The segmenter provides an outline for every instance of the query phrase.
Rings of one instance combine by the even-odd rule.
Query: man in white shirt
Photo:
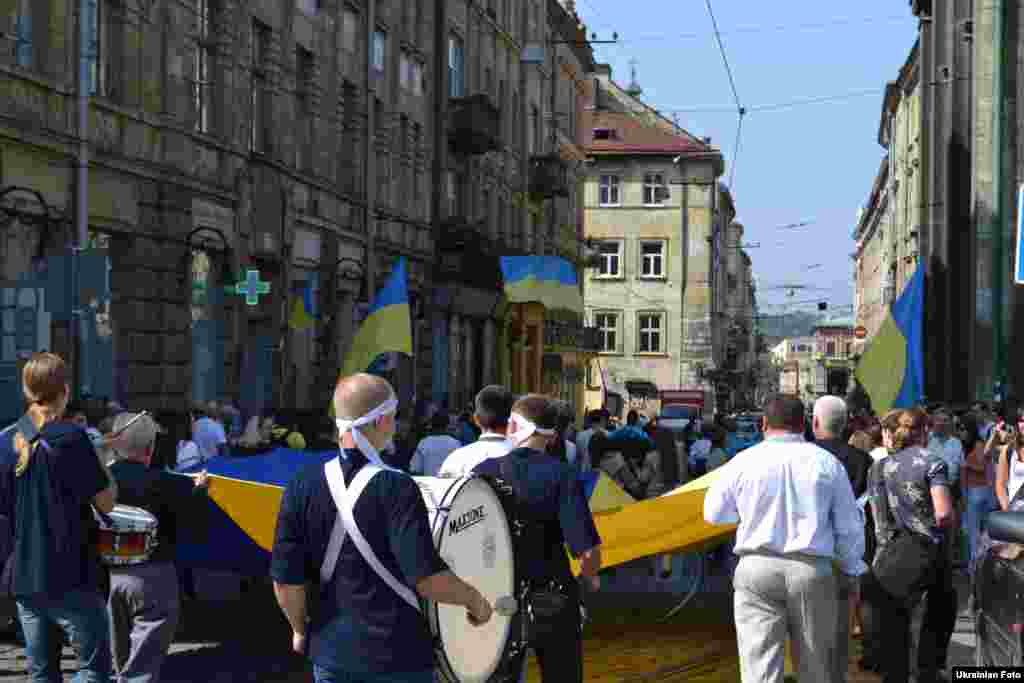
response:
[[[799,650],[799,680],[834,683],[835,675],[833,664],[838,606],[834,561],[848,582],[865,572],[863,522],[845,469],[832,454],[803,440],[805,408],[795,397],[779,396],[768,402],[764,414],[765,441],[742,452],[724,466],[704,497],[704,519],[711,524],[738,524],[734,551],[740,558],[734,576],[734,610],[743,683],[778,681],[783,679],[785,643],[790,636]]]
[[[409,465],[410,472],[414,475],[436,477],[448,456],[462,446],[461,442],[448,432],[449,424],[449,417],[443,412],[434,415],[431,419],[431,425],[432,433],[422,439],[417,446]]]
[[[514,447],[507,439],[506,434],[511,411],[515,399],[511,392],[500,386],[492,385],[484,388],[476,396],[473,420],[483,433],[476,442],[457,449],[448,456],[441,467],[438,476],[443,477],[459,477],[468,476],[476,466],[486,460],[506,455]]]

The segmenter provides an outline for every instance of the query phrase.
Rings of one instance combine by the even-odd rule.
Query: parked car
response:
[[[992,512],[987,519],[988,534],[998,544],[988,550],[978,561],[974,586],[974,595],[976,642],[976,665],[981,666],[1015,667],[1024,666],[1024,588],[1024,512]]]

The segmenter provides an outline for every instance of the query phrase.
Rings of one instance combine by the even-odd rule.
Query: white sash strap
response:
[[[339,458],[334,458],[324,464],[325,473],[332,497],[338,510],[339,515],[334,525],[320,572],[322,582],[327,583],[333,576],[342,546],[347,535],[353,541],[364,559],[378,576],[401,598],[416,610],[420,610],[419,601],[415,593],[399,581],[387,568],[382,565],[356,524],[353,513],[355,504],[367,484],[382,469],[369,463],[363,466],[354,478],[350,486],[346,486]]]

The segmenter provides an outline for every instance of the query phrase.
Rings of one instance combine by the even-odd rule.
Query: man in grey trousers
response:
[[[844,467],[832,454],[804,440],[804,407],[797,397],[778,396],[767,403],[764,420],[765,441],[740,453],[720,469],[720,474],[707,491],[704,502],[704,519],[711,524],[738,524],[734,551],[740,558],[734,577],[734,611],[743,683],[782,683],[784,672],[785,641],[790,637],[799,653],[799,680],[836,683],[837,579],[833,565],[837,565],[843,582],[865,573],[863,521]]]
[[[151,467],[158,427],[150,417],[144,416],[129,424],[136,414],[122,413],[115,418],[112,434],[124,431],[111,443],[116,462],[109,468],[119,487],[119,502],[125,505],[141,508],[156,517],[158,546],[145,563],[110,568],[110,592],[108,605],[111,618],[113,656],[119,683],[158,683],[163,662],[175,635],[179,617],[179,596],[177,571],[173,562],[178,529],[186,525],[201,526],[202,498],[207,486],[207,474],[189,475],[175,474]]]

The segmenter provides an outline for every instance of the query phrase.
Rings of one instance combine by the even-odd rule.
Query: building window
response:
[[[648,173],[644,175],[643,194],[643,200],[645,205],[657,206],[664,205],[669,196],[668,188],[664,180],[664,175],[659,173]]]
[[[211,99],[213,91],[212,84],[214,61],[216,57],[215,30],[216,11],[215,0],[195,0],[196,29],[193,58],[192,87],[192,125],[195,130],[202,133],[210,133],[211,121]]]
[[[617,278],[622,276],[621,265],[623,246],[623,241],[605,241],[600,244],[599,250],[600,258],[600,264],[597,277],[608,278]]]
[[[602,206],[620,206],[620,178],[616,175],[601,175],[599,185],[599,204]]]
[[[665,243],[662,241],[654,242],[641,242],[640,247],[641,256],[640,269],[640,278],[663,278],[665,274],[664,262],[665,248]]]
[[[606,353],[614,353],[618,351],[618,329],[620,317],[618,313],[605,312],[595,313],[595,323],[598,330],[599,351]]]
[[[483,225],[484,231],[489,237],[494,238],[492,228],[493,224],[490,220],[491,192],[489,188],[483,188],[481,191],[481,204],[479,214],[479,218]]]
[[[448,62],[449,74],[449,96],[452,98],[460,98],[464,96],[465,90],[464,47],[461,39],[452,34],[449,38],[449,58]]]
[[[831,357],[835,356],[836,352],[836,344],[833,340],[826,343],[826,356]]]
[[[456,215],[458,207],[458,177],[454,171],[445,171],[445,201],[447,208],[447,216],[451,217]]]
[[[382,31],[376,29],[373,34],[371,57],[371,63],[372,69],[378,72],[378,74],[383,74],[385,69],[386,51],[386,34]]]
[[[28,68],[32,67],[33,47],[32,24],[32,0],[19,0],[14,25],[14,54],[16,64],[21,67]]]
[[[265,152],[267,148],[269,124],[269,94],[267,72],[271,34],[271,29],[266,25],[254,20],[251,59],[252,63],[251,114],[251,128],[250,151],[260,153]]]
[[[296,47],[296,111],[298,122],[298,138],[296,166],[303,169],[312,168],[313,99],[312,95],[314,86],[314,57],[311,52],[301,47]]]
[[[400,87],[405,91],[413,95],[420,96],[423,94],[423,65],[406,52],[402,51],[400,65]]]
[[[357,14],[349,9],[342,10],[341,23],[341,48],[346,52],[351,53],[355,53],[357,49],[357,33],[358,18]]]
[[[536,154],[541,135],[540,129],[541,123],[541,117],[539,109],[536,105],[531,105],[530,110],[530,119],[528,128],[527,149],[528,154],[532,155]]]
[[[516,147],[520,138],[520,133],[518,120],[519,108],[519,100],[518,91],[513,90],[510,102],[510,112],[509,121],[511,130],[509,137],[512,146]]]
[[[84,7],[86,25],[89,39],[84,51],[87,64],[87,93],[91,98],[103,94],[103,77],[106,63],[104,51],[105,47],[105,37],[103,29],[103,19],[102,15],[105,11],[103,0],[87,0]]]
[[[662,337],[663,323],[663,313],[640,313],[638,317],[638,353],[661,353],[663,350],[663,341]]]

